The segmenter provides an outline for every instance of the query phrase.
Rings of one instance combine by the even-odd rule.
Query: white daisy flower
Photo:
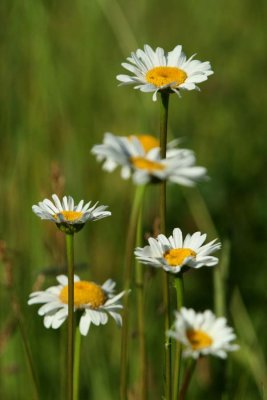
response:
[[[153,101],[157,101],[157,92],[165,90],[180,95],[180,90],[199,90],[197,84],[207,80],[209,76],[213,74],[209,61],[203,62],[193,59],[195,55],[191,56],[188,60],[182,50],[182,46],[178,45],[171,51],[166,53],[162,48],[158,47],[155,51],[148,45],[144,45],[144,50],[139,49],[135,52],[131,52],[131,57],[127,57],[128,63],[122,63],[122,66],[134,75],[118,75],[117,78],[121,83],[121,85],[126,85],[133,84],[137,86],[133,87],[143,92],[153,92]]]
[[[135,184],[145,184],[152,181],[166,180],[188,186],[193,186],[195,182],[206,178],[206,169],[195,165],[196,159],[193,151],[185,149],[178,149],[173,147],[179,142],[176,140],[169,143],[165,160],[161,159],[159,143],[155,137],[147,135],[116,136],[110,133],[105,133],[103,144],[93,146],[92,153],[97,156],[97,161],[104,161],[103,168],[111,173],[117,166],[121,166],[121,178],[128,179],[131,175]]]
[[[173,229],[173,235],[168,238],[162,234],[161,234],[155,239],[151,237],[148,239],[149,245],[142,248],[136,248],[135,253],[136,258],[142,263],[150,265],[154,267],[161,268],[168,272],[175,273],[175,274],[180,272],[183,266],[186,266],[197,269],[205,265],[209,267],[214,266],[218,263],[218,258],[209,255],[221,248],[221,242],[216,243],[216,239],[204,245],[203,244],[207,235],[196,232],[192,235],[188,234],[183,241],[182,231],[178,228]]]
[[[97,207],[97,203],[90,207],[91,201],[84,205],[84,200],[81,200],[78,205],[75,205],[72,196],[64,196],[62,202],[61,202],[56,194],[53,194],[52,197],[54,204],[50,199],[45,199],[37,205],[33,205],[32,208],[33,212],[42,219],[50,220],[56,223],[60,228],[62,230],[68,233],[76,232],[82,228],[86,221],[92,221],[104,218],[111,215],[111,212],[105,211],[107,207],[102,205]]]
[[[218,318],[209,310],[207,310],[202,313],[197,313],[192,309],[181,308],[180,312],[175,313],[176,317],[174,325],[174,329],[167,332],[167,335],[182,343],[185,347],[183,354],[184,357],[192,357],[196,359],[201,356],[205,356],[210,354],[222,358],[227,358],[227,352],[235,351],[239,349],[239,345],[230,343],[237,338],[232,328],[227,325],[227,320],[223,317]]]
[[[87,335],[91,324],[97,325],[106,324],[108,320],[108,314],[112,317],[118,325],[122,325],[122,319],[118,311],[124,307],[119,303],[119,299],[124,295],[124,292],[114,295],[115,282],[110,279],[100,286],[93,282],[87,281],[81,281],[77,275],[74,275],[74,311],[81,310],[82,313],[79,324],[79,328],[82,335]],[[60,275],[56,277],[60,285],[50,287],[43,291],[32,292],[28,301],[28,305],[37,304],[44,304],[38,309],[38,314],[44,317],[44,327],[49,328],[58,329],[68,317],[68,278],[64,275]]]

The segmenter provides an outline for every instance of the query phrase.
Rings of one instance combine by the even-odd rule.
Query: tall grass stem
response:
[[[123,54],[128,54],[130,51],[130,49],[137,48],[138,44],[128,20],[123,10],[118,1],[114,0],[111,2],[107,0],[98,0],[98,3],[102,10],[114,34],[117,39],[117,42]]]
[[[135,264],[136,280],[137,302],[138,333],[139,344],[140,376],[140,392],[139,396],[140,400],[147,400],[148,396],[148,382],[147,359],[146,347],[145,334],[145,322],[144,297],[144,268],[142,264],[136,260]],[[143,240],[142,231],[142,207],[140,206],[138,218],[137,229],[136,242],[136,246],[142,246],[142,238]]]
[[[125,263],[124,278],[124,287],[126,294],[124,298],[123,311],[123,316],[122,314],[123,322],[122,328],[121,349],[121,357],[120,388],[120,396],[121,400],[127,400],[128,372],[128,357],[129,327],[129,296],[128,292],[130,288],[132,280],[133,270],[133,252],[136,241],[136,236],[137,222],[141,203],[143,198],[145,186],[141,185],[136,187],[131,211],[126,244]]]
[[[173,400],[177,400],[178,398],[179,388],[180,384],[181,366],[181,360],[182,346],[180,342],[176,341],[175,352],[174,366],[173,385]],[[184,288],[183,277],[182,273],[180,273],[175,276],[175,284],[177,303],[177,310],[179,311],[183,305],[184,303]]]
[[[67,339],[67,329],[62,328],[60,331],[60,345],[59,349],[60,353],[60,357],[59,361],[60,365],[60,393],[61,397],[60,398],[61,400],[65,400],[66,398],[66,394],[67,390],[66,385],[67,380],[66,382],[67,377],[66,372],[66,365],[67,355],[66,351]]]
[[[79,398],[79,384],[80,370],[80,366],[81,346],[81,336],[79,328],[79,327],[78,323],[76,326],[75,337],[75,343],[74,362],[74,385],[73,390],[74,394],[73,396],[73,400],[78,400]]]
[[[171,400],[172,393],[171,378],[171,339],[167,337],[166,332],[170,327],[170,305],[169,282],[169,277],[167,273],[163,272],[163,292],[164,312],[165,344],[165,396],[166,400]],[[165,92],[161,92],[161,96],[160,123],[160,138],[161,158],[166,158],[167,139],[168,117],[169,93]],[[166,181],[162,181],[160,185],[160,230],[162,234],[166,234]]]
[[[36,372],[30,347],[27,335],[25,328],[24,320],[21,313],[20,307],[18,303],[16,298],[15,297],[13,301],[14,303],[15,313],[18,320],[18,324],[24,347],[29,367],[32,382],[33,390],[33,400],[39,400],[39,389],[38,380]]]
[[[74,234],[66,234],[66,251],[67,255],[68,275],[68,324],[67,347],[67,399],[69,400],[73,400],[73,370],[74,348]]]
[[[197,360],[191,359],[189,362],[189,364],[187,369],[185,373],[185,376],[183,384],[181,390],[179,394],[179,399],[177,396],[176,400],[185,400],[189,385],[191,381],[192,376],[196,366]]]

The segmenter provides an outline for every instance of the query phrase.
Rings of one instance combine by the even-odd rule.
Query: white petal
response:
[[[68,277],[65,275],[58,275],[56,278],[59,283],[63,286],[69,285],[68,284]]]
[[[134,82],[134,80],[132,79],[133,78],[127,75],[119,74],[121,75],[117,75],[116,78],[118,80],[122,82],[127,84],[128,82],[129,84]]]
[[[98,311],[92,310],[93,309],[88,309],[87,312],[88,312],[92,323],[98,326],[100,323],[100,319]]]
[[[43,202],[44,205],[48,207],[48,210],[51,209],[53,213],[57,214],[59,210],[56,207],[49,199],[45,199]]]
[[[80,212],[82,210],[84,202],[84,200],[81,200],[77,206],[76,208],[75,206],[75,211]]]
[[[102,286],[102,289],[107,292],[110,293],[112,293],[115,288],[116,284],[112,279],[108,279],[107,282],[106,280]]]
[[[47,314],[44,318],[44,325],[46,328],[50,328],[53,321],[53,316],[54,318],[53,314],[52,316],[48,314],[48,316]]]
[[[130,170],[129,166],[123,166],[121,170],[121,176],[123,179],[127,179],[129,178],[131,174],[131,170]]]
[[[121,315],[115,312],[109,311],[109,313],[113,318],[118,326],[121,326],[122,324],[122,319]]]
[[[153,238],[149,238],[148,240],[151,250],[151,256],[156,257],[162,257],[163,253],[160,245],[157,241],[157,240]]]
[[[90,327],[91,322],[90,313],[89,315],[88,310],[85,310],[85,311],[81,317],[80,319],[79,328],[82,335],[85,336],[87,335]]]
[[[173,238],[175,246],[173,247],[178,248],[182,248],[183,246],[183,236],[181,230],[179,228],[175,228],[173,231]]]
[[[73,211],[74,209],[74,199],[70,196],[68,196],[68,203],[69,211]]]
[[[63,209],[60,201],[57,195],[55,194],[53,194],[52,197],[56,206],[57,207],[59,211],[63,211]]]
[[[157,101],[157,94],[159,90],[159,89],[155,91],[152,97],[152,99],[154,102]]]
[[[38,311],[38,315],[42,316],[46,314],[47,313],[51,313],[51,311],[52,311],[56,312],[60,307],[61,309],[62,304],[57,301],[53,301],[55,302],[50,302],[45,304],[41,307],[40,307]]]
[[[68,205],[68,201],[66,196],[64,196],[63,199],[62,203],[63,201],[63,209],[67,211],[69,210]]]
[[[40,295],[33,296],[28,300],[28,304],[30,305],[35,304],[40,304],[50,302],[54,300],[56,300],[54,295],[46,292],[45,291]]]
[[[115,296],[113,297],[112,297],[105,302],[105,306],[107,306],[113,304],[119,300],[125,293],[125,291],[123,291],[121,292]]]
[[[63,323],[66,319],[68,314],[68,310],[67,308],[63,308],[55,314],[53,319],[51,327],[54,329],[58,329]]]
[[[98,313],[100,320],[100,324],[105,325],[108,321],[108,317],[107,313],[99,310]]]

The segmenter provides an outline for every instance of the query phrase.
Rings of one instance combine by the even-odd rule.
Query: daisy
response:
[[[218,318],[209,310],[207,310],[202,313],[197,313],[192,309],[181,308],[180,312],[175,313],[176,317],[174,325],[174,329],[167,332],[167,335],[177,340],[183,344],[185,348],[183,353],[184,357],[192,357],[196,359],[201,356],[205,356],[209,354],[225,359],[227,356],[227,352],[238,350],[240,346],[230,343],[237,338],[232,328],[228,326],[226,319],[222,317]]]
[[[210,267],[216,265],[218,262],[218,258],[209,255],[221,248],[221,243],[216,243],[216,239],[204,245],[203,244],[207,235],[196,232],[192,235],[188,234],[183,241],[182,231],[178,228],[173,229],[173,235],[168,238],[162,234],[161,234],[155,239],[151,237],[148,239],[149,245],[142,248],[136,248],[135,253],[136,258],[141,262],[158,268],[163,268],[165,271],[173,273],[179,273],[184,265],[186,266],[197,269],[205,265]]]
[[[188,186],[193,186],[197,180],[206,179],[206,168],[195,166],[196,159],[194,154],[191,150],[174,148],[179,141],[176,140],[169,143],[165,160],[161,159],[159,143],[153,136],[146,135],[116,136],[110,133],[105,133],[103,144],[93,146],[92,153],[97,156],[97,161],[104,161],[103,168],[111,173],[117,166],[121,166],[121,175],[123,179],[128,179],[131,175],[135,184],[145,184],[149,182],[156,182],[160,180],[166,180]]]
[[[163,91],[174,92],[180,96],[180,90],[199,90],[197,84],[207,80],[209,76],[213,74],[209,61],[203,62],[193,59],[195,55],[192,55],[188,60],[182,50],[182,46],[178,45],[171,51],[166,53],[162,48],[158,47],[155,51],[148,45],[144,45],[144,50],[139,49],[135,52],[131,52],[131,57],[127,57],[128,63],[122,63],[122,66],[134,75],[118,75],[117,78],[123,85],[133,84],[137,86],[133,87],[143,92],[153,92],[153,101],[157,101],[157,91]]]
[[[91,201],[84,205],[84,200],[81,200],[78,205],[75,205],[72,196],[64,196],[62,202],[61,202],[56,194],[53,194],[52,197],[54,204],[50,199],[45,199],[37,205],[33,205],[32,208],[33,212],[42,219],[50,220],[56,223],[60,229],[68,233],[76,232],[82,228],[86,221],[92,221],[104,218],[111,215],[111,212],[105,211],[107,207],[102,205],[97,207],[97,203],[90,207]]]
[[[110,279],[100,286],[93,282],[89,281],[81,281],[77,275],[74,275],[74,311],[83,311],[79,323],[79,328],[82,335],[87,335],[91,324],[97,325],[106,324],[108,320],[108,314],[112,317],[118,325],[122,325],[122,320],[118,310],[122,309],[122,305],[119,303],[119,299],[124,295],[124,292],[114,295],[115,282]],[[68,317],[68,278],[64,275],[60,275],[56,277],[60,285],[50,287],[43,291],[32,292],[28,301],[28,305],[37,304],[44,304],[38,309],[38,314],[44,317],[44,327],[49,328],[58,329]]]

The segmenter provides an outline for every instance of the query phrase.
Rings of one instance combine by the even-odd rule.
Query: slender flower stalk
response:
[[[173,400],[177,400],[178,398],[181,370],[181,364],[182,346],[180,342],[176,341],[175,352],[174,366],[173,381]],[[179,311],[183,305],[184,303],[184,289],[183,276],[181,272],[175,276],[175,286],[177,301],[177,310]]]
[[[160,139],[161,157],[166,158],[167,135],[168,115],[169,93],[165,92],[161,92],[161,104],[160,127]],[[170,400],[172,391],[171,382],[171,342],[170,338],[166,336],[165,343],[165,394],[166,400]],[[170,327],[170,311],[169,276],[164,271],[163,276],[163,295],[165,318],[165,333]],[[162,181],[160,184],[160,223],[161,233],[165,235],[166,229],[166,181]]]
[[[139,350],[140,354],[139,358],[140,366],[140,392],[139,396],[140,400],[146,400],[148,397],[148,385],[147,362],[146,346],[145,337],[145,326],[144,293],[144,271],[143,267],[140,262],[136,259],[135,265],[136,279],[137,301],[137,308],[138,328]],[[138,219],[136,241],[137,246],[141,245],[142,241],[142,207],[140,207]]]
[[[127,238],[125,259],[124,282],[124,289],[126,293],[124,300],[123,309],[123,316],[122,314],[123,322],[122,328],[121,351],[121,362],[120,385],[120,394],[121,400],[127,400],[127,391],[128,369],[128,347],[129,325],[129,294],[128,294],[131,284],[133,271],[132,270],[133,260],[132,256],[136,240],[136,235],[137,223],[140,207],[143,198],[145,186],[141,185],[136,187],[134,199],[131,212],[128,231]]]
[[[66,371],[67,355],[66,349],[67,341],[67,331],[66,329],[62,329],[61,331],[60,329],[60,345],[59,343],[60,360],[60,400],[65,400],[66,398],[67,386],[66,388],[67,382],[67,375]]]
[[[66,375],[67,381],[67,400],[73,400],[73,375],[74,353],[74,312],[76,308],[83,308],[85,311],[80,320],[80,330],[82,334],[87,335],[91,322],[93,322],[97,325],[106,323],[108,319],[106,314],[101,313],[91,316],[90,305],[90,301],[88,301],[88,294],[84,296],[84,286],[93,292],[99,294],[93,301],[98,308],[102,306],[107,306],[106,296],[102,288],[96,287],[97,285],[87,282],[77,283],[80,279],[74,275],[74,234],[80,231],[84,226],[86,222],[98,220],[111,215],[110,211],[106,211],[107,206],[98,206],[98,202],[91,207],[91,201],[85,204],[83,199],[76,206],[74,200],[71,196],[63,196],[62,202],[55,193],[52,196],[53,203],[50,199],[45,199],[32,207],[33,212],[42,219],[54,222],[61,231],[65,233],[67,262],[68,270],[68,279],[64,276],[58,276],[57,279],[61,284],[59,287],[47,289],[47,293],[40,292],[35,292],[31,294],[28,304],[32,304],[45,303],[38,312],[45,316],[44,321],[44,325],[48,328],[58,329],[68,316],[67,341],[67,371]],[[76,291],[85,299],[85,304],[76,301],[74,297],[74,281],[76,281]],[[111,310],[113,316],[116,322],[120,323],[121,317]],[[108,286],[114,286],[112,282],[108,282]],[[89,293],[89,300],[92,299]]]
[[[161,107],[160,128],[160,142],[161,154],[161,158],[165,158],[166,157],[167,139],[168,119],[168,115],[169,97],[169,93],[163,92],[161,92]]]
[[[66,251],[67,255],[68,275],[68,332],[67,345],[68,343],[67,350],[68,353],[67,358],[67,370],[68,400],[73,400],[73,371],[74,349],[74,242],[74,235],[70,233],[66,233]]]
[[[74,375],[73,400],[78,400],[79,398],[79,384],[80,364],[81,344],[81,336],[79,326],[77,323],[76,327],[75,336],[75,343],[74,362]]]
[[[194,372],[197,362],[197,360],[191,359],[188,364],[189,364],[185,373],[185,377],[184,380],[180,393],[179,392],[179,400],[185,400],[186,398],[186,394]],[[176,400],[178,399],[178,397],[177,396],[175,399]]]

